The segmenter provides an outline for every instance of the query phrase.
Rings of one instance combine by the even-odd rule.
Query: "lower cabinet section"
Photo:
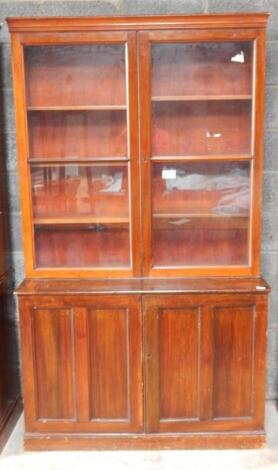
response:
[[[145,448],[256,447],[264,441],[264,385],[267,296],[262,294],[159,294],[70,295],[64,296],[20,295],[21,339],[22,344],[27,448]]]

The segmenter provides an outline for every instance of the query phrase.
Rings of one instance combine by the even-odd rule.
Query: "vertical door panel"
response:
[[[170,309],[160,310],[159,315],[159,351],[160,365],[159,369],[160,403],[160,414],[162,419],[170,419],[191,418],[196,417],[198,410],[198,367],[199,329],[198,320],[199,322],[198,308],[185,308],[180,310],[176,309]]]
[[[123,309],[118,309],[97,310],[89,310],[88,314],[89,322],[88,320],[89,328],[88,332],[89,338],[90,372],[91,382],[90,392],[91,408],[91,419],[116,419],[129,420],[129,414],[128,404],[129,398],[128,381],[129,377],[128,364],[129,345],[128,336],[128,312]]]
[[[74,417],[73,376],[73,362],[72,339],[73,335],[72,326],[72,310],[59,308],[53,309],[43,309],[32,310],[33,338],[33,343],[37,408],[37,417],[40,419],[70,419]]]
[[[214,418],[235,417],[250,417],[252,413],[252,394],[254,339],[254,325],[255,306],[228,305],[230,306],[215,307],[213,317],[213,331],[214,335],[213,344],[214,357],[213,372],[213,414]]]
[[[142,349],[141,326],[140,297],[136,296],[93,296],[91,302],[82,307],[76,308],[76,361],[78,389],[78,419],[80,426],[90,432],[119,432],[138,431],[142,430]]]
[[[200,344],[200,315],[198,303],[191,303],[179,302],[179,298],[174,296],[165,297],[148,297],[144,299],[145,337],[145,350],[146,360],[145,364],[146,392],[146,427],[149,432],[166,432],[183,430],[189,422],[199,420],[199,392]]]

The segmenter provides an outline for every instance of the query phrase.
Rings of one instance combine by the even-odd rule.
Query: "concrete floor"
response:
[[[85,469],[102,470],[123,470],[128,468],[136,470],[232,470],[269,470],[278,469],[278,412],[276,406],[273,402],[267,402],[266,407],[267,446],[263,449],[258,450],[222,451],[126,451],[87,452],[24,452],[22,443],[24,427],[23,416],[18,422],[16,427],[0,457],[0,470],[81,470]]]

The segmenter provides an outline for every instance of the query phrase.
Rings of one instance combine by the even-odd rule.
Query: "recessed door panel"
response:
[[[128,330],[129,326],[128,321],[128,311],[123,309],[95,310],[89,310],[88,317],[89,354],[90,356],[90,387],[91,419],[113,419],[129,420],[128,393],[129,382],[128,357],[129,351]]]
[[[34,309],[32,312],[34,363],[35,369],[35,376],[37,419],[73,419],[75,414],[74,409],[73,358],[72,341],[73,337],[72,324],[72,311],[69,309],[56,308],[52,309],[51,308]]]
[[[252,413],[253,373],[254,334],[255,322],[255,305],[243,306],[239,304],[216,307],[213,314],[213,346],[214,354],[213,377],[213,414],[214,418],[237,417],[251,417]]]
[[[80,425],[89,432],[118,432],[141,431],[143,426],[142,383],[142,360],[141,311],[140,300],[138,296],[107,295],[103,296],[93,296],[91,302],[78,306],[75,310],[76,316],[75,321],[77,378],[78,386],[78,414]]]
[[[160,400],[160,415],[162,420],[169,419],[193,418],[197,416],[198,412],[198,364],[199,356],[198,352],[199,342],[199,321],[198,308],[189,308],[179,309],[165,309],[159,311],[159,337],[158,342]]]

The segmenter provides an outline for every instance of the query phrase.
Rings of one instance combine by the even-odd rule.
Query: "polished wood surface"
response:
[[[80,296],[74,300],[67,296],[51,297],[21,297],[20,306],[24,382],[25,404],[26,425],[29,431],[46,432],[120,432],[142,431],[142,363],[141,310],[138,296],[117,296],[116,305],[114,296]]]
[[[37,407],[38,419],[68,419],[73,418],[74,414],[73,403],[73,363],[71,347],[73,339],[71,311],[59,309],[39,309],[33,313],[31,317],[33,336],[33,351],[35,362],[36,375]]]
[[[245,278],[209,277],[211,278],[155,279],[140,278],[136,279],[104,279],[106,280],[94,279],[89,280],[83,279],[76,279],[72,280],[68,279],[59,280],[43,279],[25,279],[18,288],[16,292],[18,296],[34,296],[41,295],[62,296],[70,294],[72,296],[81,295],[113,293],[114,294],[152,294],[169,293],[173,294],[188,293],[219,293],[223,294],[230,293],[256,293],[269,294],[270,288],[264,279],[260,277],[256,278]]]
[[[133,434],[131,438],[124,434],[115,436],[100,436],[82,433],[78,435],[66,434],[59,434],[48,436],[41,434],[36,434],[26,433],[24,442],[26,450],[34,451],[69,450],[152,450],[171,450],[216,449],[254,449],[263,447],[266,442],[266,437],[264,433],[259,433],[240,432],[238,433],[204,433],[200,434],[196,433],[176,434],[165,435],[152,433],[148,434]]]
[[[243,13],[239,14],[235,13],[191,15],[172,15],[156,16],[150,15],[146,16],[120,17],[78,17],[74,18],[62,17],[43,17],[39,18],[29,17],[14,17],[6,18],[11,32],[24,32],[61,31],[67,31],[71,32],[75,31],[108,30],[160,29],[164,30],[169,29],[180,29],[178,28],[190,29],[194,28],[201,29],[214,29],[218,27],[225,28],[229,28],[233,30],[237,28],[265,28],[269,15],[267,12],[257,13]]]
[[[8,19],[12,42],[25,260],[27,277],[18,289],[25,403],[25,447],[31,450],[78,449],[136,449],[258,447],[264,443],[264,402],[268,285],[260,276],[260,221],[263,151],[263,103],[266,13],[261,14],[123,17]]]
[[[266,297],[258,295],[194,295],[188,296],[146,296],[143,300],[145,315],[145,338],[146,360],[145,364],[146,384],[146,412],[147,428],[150,432],[237,431],[245,429],[250,430],[263,427],[263,413],[257,398],[262,392],[261,374],[264,368],[257,356],[254,360],[254,353],[263,334],[261,327],[265,324],[267,301]],[[260,345],[261,358],[265,357],[265,346]]]
[[[214,332],[214,364],[215,368],[214,373],[215,392],[213,400],[213,408],[214,416],[219,418],[224,416],[228,418],[233,417],[251,416],[252,412],[252,396],[253,392],[252,387],[253,374],[252,365],[252,357],[254,353],[254,345],[253,341],[255,328],[254,322],[256,313],[253,304],[245,306],[236,305],[236,308],[231,304],[237,300],[235,297],[228,306],[216,307],[213,312]]]
[[[179,304],[178,309],[165,309],[160,314],[158,329],[158,339],[157,356],[159,357],[160,377],[160,415],[162,420],[180,419],[181,417],[190,419],[195,417],[197,413],[198,399],[198,394],[197,390],[198,384],[197,364],[198,360],[198,322],[199,320],[198,309],[190,307],[187,309],[181,309]],[[155,330],[151,327],[151,334],[155,335]],[[169,364],[174,365],[169,368]],[[186,394],[186,401],[184,398]]]
[[[265,335],[267,304],[267,295],[260,293],[235,293],[225,294],[218,289],[218,293],[160,294],[99,295],[95,294],[61,295],[20,295],[21,330],[24,380],[26,430],[38,440],[40,433],[93,433],[97,436],[102,433],[163,433],[217,432],[222,433],[236,432],[263,433],[265,349]],[[45,324],[43,339],[40,329]],[[141,308],[144,316],[141,324]],[[45,362],[46,353],[48,358],[47,366]],[[45,387],[50,387],[48,394]]]
[[[126,314],[125,310],[115,309],[115,311],[111,310],[103,310],[89,311],[88,328],[90,355],[90,371],[91,383],[90,390],[92,407],[91,414],[93,419],[128,419],[128,370],[127,363],[128,359],[127,350],[128,339],[127,332]],[[120,397],[117,402],[110,399],[112,395]]]

